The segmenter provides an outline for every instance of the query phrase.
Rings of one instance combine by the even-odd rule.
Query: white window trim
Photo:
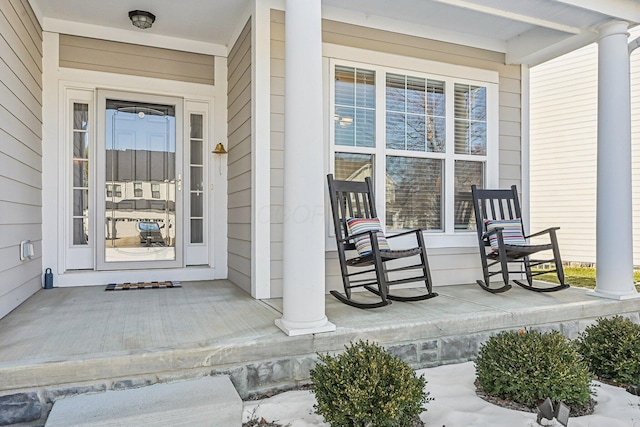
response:
[[[95,213],[95,159],[94,146],[96,126],[94,109],[95,100],[93,91],[73,87],[66,87],[64,91],[64,97],[61,105],[64,107],[61,112],[63,125],[62,129],[61,146],[64,182],[61,192],[64,205],[64,213],[61,218],[63,222],[61,240],[64,244],[63,252],[66,256],[63,262],[66,270],[88,269],[93,268],[96,236],[94,231]],[[89,198],[88,202],[89,220],[89,227],[88,232],[89,240],[87,245],[74,245],[72,236],[73,224],[73,166],[72,162],[73,152],[73,103],[87,104],[89,121],[88,129],[89,147]]]
[[[209,194],[207,190],[210,186],[209,171],[210,163],[207,159],[210,152],[208,143],[211,139],[209,134],[210,110],[209,103],[190,100],[185,100],[184,135],[184,156],[185,160],[184,183],[185,207],[183,228],[185,237],[186,254],[185,259],[187,265],[207,265],[209,261],[209,252],[208,247],[210,243],[209,234],[209,219],[211,218]],[[203,171],[203,189],[202,193],[203,201],[203,243],[191,243],[191,208],[190,199],[191,195],[190,146],[191,139],[190,130],[191,114],[203,115],[202,141]],[[221,174],[222,168],[222,158],[213,158],[211,167]]]
[[[425,240],[429,248],[464,247],[474,247],[478,244],[474,231],[454,231],[454,160],[485,161],[485,187],[497,187],[499,178],[499,74],[494,71],[466,67],[341,46],[324,44],[324,56],[333,56],[325,59],[325,77],[327,84],[326,104],[325,109],[328,113],[328,130],[326,140],[328,156],[327,173],[334,173],[334,160],[336,152],[374,154],[374,182],[384,182],[385,159],[388,154],[407,154],[401,150],[386,149],[386,132],[384,116],[385,80],[385,73],[393,73],[444,81],[446,86],[445,90],[447,94],[454,94],[454,83],[476,85],[486,87],[487,121],[487,152],[485,156],[454,154],[453,142],[454,130],[454,106],[450,95],[446,99],[446,113],[447,121],[446,136],[446,153],[410,153],[414,157],[439,158],[444,160],[444,176],[445,180],[444,193],[445,199],[443,207],[444,231],[425,231]],[[334,142],[334,86],[336,65],[346,66],[376,71],[376,147],[335,147]],[[327,250],[336,250],[331,211],[327,203],[327,232],[326,246]],[[376,197],[376,206],[381,222],[385,224],[385,198]]]

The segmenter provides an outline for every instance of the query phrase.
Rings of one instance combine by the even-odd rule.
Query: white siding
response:
[[[241,34],[230,52],[228,62],[228,204],[228,278],[247,292],[251,293],[251,152],[251,22],[249,21],[245,26]]]
[[[323,42],[435,61],[495,71],[499,73],[499,182],[501,186],[521,185],[521,71],[520,66],[506,66],[504,54],[389,32],[332,21],[323,20]],[[284,106],[284,13],[272,10],[271,17],[271,219],[271,289],[273,297],[282,296],[282,239]],[[446,248],[429,250],[430,265],[435,284],[471,283],[481,276],[478,247],[461,248]],[[342,286],[336,253],[326,252],[327,289],[338,289]]]
[[[42,231],[41,193],[42,183],[42,31],[27,0],[5,0],[0,3],[0,88],[0,319],[41,288],[42,274],[41,249]],[[35,244],[35,258],[29,261],[20,261],[19,248],[20,240],[32,240]]]
[[[558,237],[564,262],[591,263],[596,262],[596,211],[597,123],[597,45],[593,44],[584,48],[535,67],[531,70],[531,229],[535,230],[555,226],[561,227]],[[637,51],[631,56],[632,110],[634,238],[634,265],[640,265],[640,157],[640,55]],[[640,30],[632,30],[632,37],[640,35]]]

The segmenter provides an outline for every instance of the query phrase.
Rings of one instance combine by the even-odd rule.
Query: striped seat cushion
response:
[[[362,219],[364,218],[348,218],[346,222],[347,224],[349,235],[352,235],[369,231],[375,231],[377,236],[378,244],[381,251],[389,251],[390,249],[378,218]],[[369,233],[355,237],[353,240],[357,251],[360,256],[368,255],[372,253],[372,247]]]
[[[512,220],[485,220],[485,227],[488,232],[497,228],[503,228],[502,234],[504,243],[508,245],[527,245],[522,232],[521,219],[514,219]],[[489,241],[493,250],[498,250],[498,242],[497,233],[496,233],[489,236]]]

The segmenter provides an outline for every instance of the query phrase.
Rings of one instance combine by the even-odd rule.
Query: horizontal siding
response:
[[[245,26],[237,41],[231,50],[227,61],[228,73],[227,97],[228,123],[228,215],[228,278],[237,285],[247,292],[251,293],[251,213],[252,191],[251,148],[251,20]]]
[[[42,34],[39,25],[37,30],[32,27],[31,19],[35,19],[32,13],[19,14],[16,8],[29,7],[27,2],[22,0],[2,1],[0,9],[0,31],[2,35],[0,39],[0,56],[15,75],[19,77],[25,87],[33,97],[41,101],[42,97]],[[25,31],[33,32],[33,35],[24,35]]]
[[[283,290],[283,222],[284,200],[284,101],[285,90],[284,65],[285,52],[283,13],[271,10],[270,72],[271,77],[270,94],[270,162],[271,166],[270,179],[271,226],[270,231],[270,289],[272,297],[281,297]]]
[[[531,211],[531,231],[559,225],[558,236],[564,262],[595,262],[595,213],[597,122],[597,50],[594,44],[531,69]]]
[[[428,254],[432,279],[434,287],[446,285],[464,284],[473,283],[482,276],[479,253],[477,248],[447,248],[443,249],[432,249],[428,250]],[[336,251],[326,252],[325,262],[326,280],[326,288],[327,292],[331,290],[343,291],[343,285]]]
[[[0,92],[0,319],[24,301],[41,287],[42,257],[42,105],[42,31],[27,0],[7,0],[0,3]],[[33,260],[20,261],[19,249],[21,240],[33,240],[35,255]]]
[[[59,44],[59,66],[65,67],[147,77],[214,85],[214,56],[146,46],[68,35],[60,35]]]
[[[503,54],[495,52],[437,41],[327,20],[323,20],[323,42],[434,61],[489,70],[499,72],[499,171],[500,185],[509,186],[513,184],[521,186],[521,67],[505,65]],[[272,10],[271,15],[271,164],[271,194],[272,214],[283,206],[283,192],[284,90],[284,59],[285,55],[284,40],[285,29],[283,12]],[[453,248],[463,252],[452,258],[457,264],[447,268],[448,256],[430,252],[431,267],[434,271],[434,283],[439,284],[466,283],[475,281],[478,277],[479,256],[476,249]],[[273,297],[282,294],[282,276],[277,274],[282,270],[282,224],[273,216],[271,231],[271,289]],[[335,257],[326,260],[328,290],[342,287]]]
[[[535,67],[531,71],[531,219],[532,229],[540,229],[559,225],[559,241],[564,261],[588,263],[596,262],[597,98],[597,45],[594,44]],[[632,136],[634,251],[634,265],[640,266],[640,55],[631,55]],[[640,30],[635,29],[631,31],[631,39],[640,36]]]

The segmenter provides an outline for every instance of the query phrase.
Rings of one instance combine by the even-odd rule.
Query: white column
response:
[[[638,297],[633,281],[632,181],[631,158],[630,69],[628,46],[628,22],[614,21],[599,28],[598,53],[598,117],[597,172],[596,264],[597,269],[596,288],[591,294],[608,298],[621,299]]]
[[[284,153],[284,217],[283,254],[283,317],[276,320],[276,325],[290,336],[333,331],[336,326],[329,322],[325,314],[324,188],[326,181],[324,176],[323,161],[322,43],[321,36],[321,0],[286,0],[285,37],[285,130]]]
[[[255,299],[271,298],[271,272],[270,268],[271,258],[271,217],[270,210],[271,200],[270,195],[271,186],[270,175],[271,171],[270,154],[270,144],[264,141],[270,141],[270,64],[271,57],[270,44],[271,35],[270,28],[270,7],[267,1],[255,0],[252,21],[252,133],[251,150],[252,178],[252,214],[251,237],[252,241],[251,250],[251,294]]]

